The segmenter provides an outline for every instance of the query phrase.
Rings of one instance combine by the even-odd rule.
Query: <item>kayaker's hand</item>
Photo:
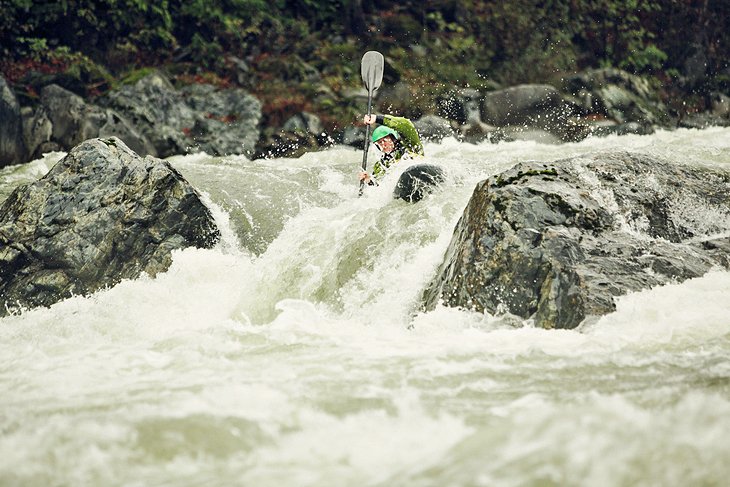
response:
[[[363,171],[359,173],[359,181],[368,184],[370,184],[371,178],[370,180],[370,175],[366,172]]]
[[[364,123],[367,125],[372,125],[376,123],[376,115],[365,115],[363,119]]]

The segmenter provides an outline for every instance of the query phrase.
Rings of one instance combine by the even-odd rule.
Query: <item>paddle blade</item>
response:
[[[361,63],[361,74],[365,87],[368,91],[370,93],[378,88],[382,82],[384,63],[384,59],[382,54],[376,51],[369,51],[364,54]]]

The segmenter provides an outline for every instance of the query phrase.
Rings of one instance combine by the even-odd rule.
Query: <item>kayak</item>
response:
[[[445,173],[440,167],[428,164],[418,164],[409,167],[403,172],[394,188],[393,195],[394,199],[402,199],[407,202],[414,203],[419,201],[445,180]]]

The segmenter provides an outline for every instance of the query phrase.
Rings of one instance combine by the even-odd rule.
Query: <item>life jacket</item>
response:
[[[381,159],[374,164],[373,171],[373,175],[377,178],[381,178],[392,165],[402,159],[408,160],[417,155],[407,150],[402,144],[400,139],[396,139],[394,150],[389,153],[382,154]]]

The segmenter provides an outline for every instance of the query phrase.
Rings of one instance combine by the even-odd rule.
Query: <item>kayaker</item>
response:
[[[412,122],[408,118],[389,115],[365,115],[363,121],[368,125],[380,124],[373,130],[371,139],[381,152],[381,159],[374,164],[372,177],[367,172],[363,171],[359,174],[359,180],[371,185],[375,184],[373,180],[381,178],[392,164],[404,158],[409,158],[419,155],[424,155],[424,150],[418,133]]]

